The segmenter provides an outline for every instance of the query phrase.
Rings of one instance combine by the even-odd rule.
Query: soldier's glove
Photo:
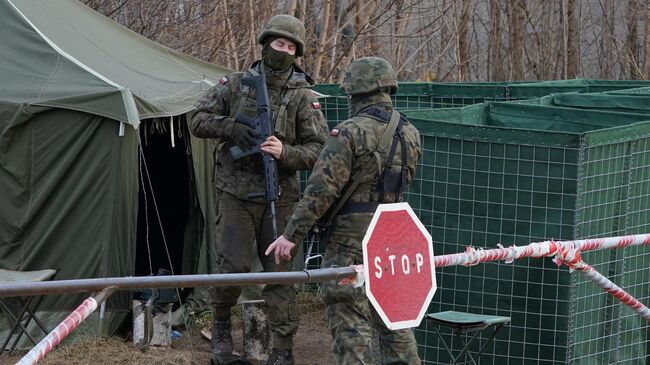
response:
[[[258,135],[255,130],[241,123],[237,123],[233,121],[233,124],[230,137],[234,143],[244,150],[247,150],[256,145],[256,139]]]

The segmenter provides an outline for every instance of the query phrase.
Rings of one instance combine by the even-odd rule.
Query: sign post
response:
[[[437,287],[436,283],[432,239],[428,232],[407,203],[379,204],[362,243],[364,259],[364,270],[366,294],[370,301],[389,329],[394,330],[419,326]]]

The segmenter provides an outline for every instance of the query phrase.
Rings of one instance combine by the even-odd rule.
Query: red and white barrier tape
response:
[[[650,309],[631,295],[608,279],[601,274],[591,266],[581,261],[578,264],[573,266],[575,270],[581,272],[604,290],[629,307],[636,312],[647,321],[650,322]]]
[[[625,247],[633,245],[646,245],[650,244],[650,234],[642,234],[638,235],[634,235],[604,238],[569,241],[548,241],[533,243],[523,246],[516,246],[504,247],[500,245],[498,249],[484,249],[468,246],[466,252],[446,255],[434,256],[434,263],[435,267],[441,267],[459,265],[471,266],[483,262],[504,260],[508,263],[520,258],[531,257],[536,257],[555,256],[559,250],[569,251],[573,249],[579,252],[603,249]]]
[[[40,360],[58,344],[98,307],[97,301],[92,296],[86,300],[51,332],[25,355],[21,359],[16,365],[29,365],[37,363]]]
[[[115,287],[109,287],[88,298],[76,309],[67,317],[52,331],[16,363],[16,365],[30,365],[35,364],[40,360],[86,319],[89,315],[95,311],[101,303],[105,301],[114,291]]]

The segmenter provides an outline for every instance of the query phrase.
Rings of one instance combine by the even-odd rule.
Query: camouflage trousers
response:
[[[323,283],[319,291],[320,295],[327,307],[326,312],[329,327],[333,340],[332,351],[337,365],[380,364],[393,364],[420,365],[421,361],[417,353],[417,347],[414,335],[412,330],[389,330],[366,297],[364,287],[355,288],[351,285],[339,285],[337,281],[329,281]],[[362,258],[357,254],[352,254],[339,250],[334,242],[330,242],[326,251],[322,267],[345,266],[362,263]],[[372,348],[373,336],[377,335],[379,340],[379,349]]]
[[[277,266],[274,261],[274,255],[264,256],[265,251],[273,240],[270,206],[265,203],[255,203],[240,200],[225,192],[218,192],[218,207],[216,229],[217,241],[216,254],[216,273],[241,273],[250,272],[255,258],[259,258],[265,272],[291,271],[292,262],[283,261]],[[293,348],[293,337],[297,332],[299,321],[299,313],[296,299],[297,291],[294,285],[266,285],[262,291],[262,296],[266,302],[272,336],[273,348],[288,349]],[[231,307],[235,305],[242,291],[242,287],[216,287],[211,289],[211,303],[216,317],[229,316]],[[292,204],[276,206],[276,216],[278,232],[282,232],[294,208]]]

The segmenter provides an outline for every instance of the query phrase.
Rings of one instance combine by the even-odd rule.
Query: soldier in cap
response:
[[[341,88],[350,97],[352,117],[337,125],[331,132],[308,181],[305,191],[283,233],[266,251],[267,255],[274,253],[276,262],[291,259],[292,251],[297,243],[301,242],[313,224],[326,232],[326,250],[322,267],[346,266],[363,263],[362,240],[378,204],[402,201],[402,193],[414,177],[421,154],[420,138],[417,129],[393,108],[390,97],[397,89],[396,74],[388,61],[375,57],[357,59],[347,66]],[[389,331],[366,297],[363,286],[355,288],[350,285],[339,285],[336,280],[322,283],[319,293],[327,307],[326,313],[333,340],[332,351],[337,364],[421,364],[412,330]],[[374,331],[379,334],[380,348],[378,354],[370,349]]]
[[[278,15],[269,20],[257,41],[263,46],[262,60],[257,61],[246,71],[225,76],[196,104],[197,112],[192,119],[190,129],[196,137],[216,139],[214,176],[218,202],[216,235],[217,273],[230,273],[249,272],[256,254],[259,258],[265,271],[287,271],[291,269],[291,262],[276,263],[263,254],[273,239],[269,204],[262,199],[249,198],[250,193],[265,191],[265,177],[261,156],[258,154],[234,160],[228,150],[235,145],[246,151],[255,144],[256,132],[247,126],[235,121],[234,116],[239,112],[253,118],[256,114],[255,89],[241,84],[243,76],[265,74],[269,98],[274,118],[274,134],[259,146],[264,152],[270,154],[277,160],[280,197],[276,204],[278,230],[283,230],[299,196],[299,184],[296,171],[312,168],[327,138],[327,125],[315,95],[310,89],[313,85],[312,79],[293,62],[304,53],[305,28],[301,21],[289,15]],[[297,330],[299,321],[295,287],[288,285],[266,285],[261,293],[268,306],[273,348],[267,364],[293,364],[293,338]],[[225,363],[234,359],[231,329],[231,310],[241,293],[241,287],[221,287],[212,289],[211,298],[214,319],[211,346],[214,354],[213,363]],[[252,249],[254,240],[257,245],[256,250]]]

